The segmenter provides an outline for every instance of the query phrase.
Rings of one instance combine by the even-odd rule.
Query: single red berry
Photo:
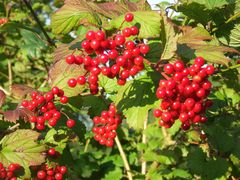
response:
[[[63,95],[60,99],[60,101],[62,104],[66,104],[68,101],[68,97],[64,96]]]
[[[57,87],[53,87],[51,91],[52,91],[52,93],[57,95],[59,92],[59,88]]]
[[[95,32],[91,30],[87,32],[86,35],[86,39],[90,40],[94,40],[95,38]]]
[[[167,122],[171,120],[172,118],[172,117],[171,113],[167,112],[163,112],[161,116],[161,119],[165,122]]]
[[[126,39],[125,38],[123,35],[116,35],[114,40],[116,41],[114,42],[118,45],[123,45],[124,44]]]
[[[98,30],[97,32],[96,30],[95,36],[96,40],[101,41],[103,41],[105,38],[105,34],[102,30]]]
[[[194,61],[194,63],[199,65],[202,66],[203,66],[205,62],[203,57],[196,57]]]
[[[213,74],[215,70],[214,66],[210,65],[209,64],[206,68],[206,71],[208,75],[212,75]]]
[[[117,81],[118,85],[120,85],[121,86],[126,84],[126,79],[118,79]]]
[[[80,85],[84,85],[86,83],[86,79],[85,76],[79,76],[77,80],[77,81]]]
[[[48,150],[48,154],[51,156],[55,156],[56,152],[57,151],[53,148],[51,148]]]
[[[184,70],[184,63],[181,61],[179,60],[175,62],[174,65],[174,70],[178,72],[180,72]]]
[[[127,27],[128,28],[124,28],[122,31],[123,36],[128,37],[129,37],[133,34],[132,33],[131,29]]]
[[[68,86],[71,87],[75,87],[77,83],[77,80],[74,78],[70,78],[67,83],[68,83]]]
[[[171,64],[166,64],[164,67],[164,72],[167,74],[172,74],[174,71],[174,66]]]
[[[57,122],[57,118],[51,118],[50,120],[49,118],[48,124],[53,127],[56,126]]]
[[[100,41],[94,39],[94,41],[93,39],[90,43],[91,48],[95,50],[99,48],[101,46]]]
[[[132,34],[133,36],[138,35],[139,31],[139,30],[136,26],[132,26],[131,28]]]
[[[66,58],[66,62],[69,64],[71,64],[75,63],[75,56],[73,55],[68,55]]]
[[[67,167],[65,166],[61,166],[60,168],[60,172],[61,174],[65,174],[67,171]]]
[[[66,123],[67,127],[70,128],[74,127],[76,123],[75,120],[69,119],[68,119]]]
[[[54,177],[55,177],[56,180],[62,180],[63,179],[63,175],[60,173],[56,173]]]
[[[138,56],[134,58],[134,64],[137,65],[142,65],[143,63],[143,57],[142,56]]]
[[[37,177],[40,179],[44,179],[46,176],[46,172],[42,170],[41,170],[37,172]]]
[[[133,21],[134,17],[135,16],[131,13],[126,13],[124,19],[125,17],[125,21],[129,22]]]
[[[140,48],[140,52],[143,54],[147,54],[148,53],[150,49],[148,45],[141,45]]]
[[[159,117],[162,115],[162,111],[159,109],[154,109],[153,114],[154,116],[158,118]]]
[[[21,104],[23,107],[28,107],[29,103],[27,100],[23,100]]]
[[[44,97],[45,97],[46,102],[47,101],[50,101],[54,99],[54,94],[51,92],[47,92]]]

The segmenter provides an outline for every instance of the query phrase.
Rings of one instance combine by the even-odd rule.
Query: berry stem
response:
[[[55,43],[54,42],[49,36],[42,25],[38,17],[32,8],[32,7],[29,1],[27,0],[23,0],[28,9],[29,9],[35,20],[39,26],[47,40],[49,44],[56,47]]]
[[[124,166],[127,172],[128,178],[130,180],[134,179],[132,177],[132,175],[131,170],[127,159],[126,156],[126,155],[120,142],[118,136],[116,136],[115,139],[115,141],[117,145],[119,151],[122,159],[124,163]]]
[[[161,75],[167,80],[171,79],[163,72],[161,72]]]

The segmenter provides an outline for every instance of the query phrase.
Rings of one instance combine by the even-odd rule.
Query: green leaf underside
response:
[[[162,18],[161,18],[160,14],[157,13],[152,11],[135,11],[137,12],[132,12],[134,15],[134,20],[131,22],[124,22],[121,28],[122,29],[126,27],[132,26],[135,25],[139,27],[140,27],[140,29],[138,37],[141,38],[159,37],[161,28],[160,29],[161,21]],[[117,18],[112,20],[110,23],[110,29],[113,28],[118,29],[121,25],[123,21],[124,17],[124,15],[122,15]]]
[[[39,133],[35,131],[31,130],[26,130],[22,129],[14,132],[10,134],[5,136],[1,141],[2,150],[0,152],[0,162],[6,167],[11,163],[18,163],[22,166],[27,169],[30,166],[34,166],[42,164],[45,160],[45,156],[43,152],[46,150],[45,146],[37,143],[36,140],[38,139]]]

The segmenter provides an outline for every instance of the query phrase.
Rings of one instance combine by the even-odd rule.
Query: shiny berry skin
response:
[[[67,127],[70,128],[74,127],[76,123],[75,120],[69,119],[68,119],[66,123]]]
[[[48,151],[48,153],[50,156],[54,156],[56,154],[56,150],[54,148],[50,148]]]
[[[201,89],[196,92],[197,97],[201,98],[205,97],[206,93],[204,89]]]
[[[95,32],[90,30],[90,32],[89,30],[86,34],[86,39],[90,40],[94,40],[95,38]]]
[[[68,64],[72,64],[75,63],[75,56],[74,55],[70,55],[66,57],[66,61]]]
[[[170,121],[172,117],[172,115],[168,112],[163,112],[161,116],[161,119],[165,122]]]
[[[121,86],[126,84],[126,79],[118,79],[117,81],[118,85],[120,85]]]
[[[124,18],[126,22],[130,22],[133,21],[134,17],[135,16],[131,13],[126,13]]]
[[[204,59],[205,58],[200,57],[196,57],[194,61],[195,64],[199,64],[197,65],[203,66],[205,62]]]
[[[140,48],[140,52],[143,54],[147,54],[148,53],[150,49],[148,45],[141,45]]]
[[[64,96],[63,95],[60,99],[60,101],[63,105],[64,104],[68,103],[68,97]]]
[[[137,65],[142,65],[143,63],[143,57],[142,56],[138,56],[134,58],[134,64]]]
[[[167,74],[172,74],[174,71],[174,66],[171,64],[166,64],[164,67],[164,72]]]
[[[190,125],[187,121],[186,123],[182,123],[181,128],[182,130],[186,131],[190,129]]]
[[[208,65],[206,68],[206,71],[208,75],[212,75],[214,73],[215,69],[212,65]]]
[[[112,140],[107,140],[106,143],[107,148],[108,147],[112,147],[114,145],[114,141]]]
[[[51,91],[52,91],[53,94],[57,95],[59,92],[59,88],[57,87],[53,87]]]
[[[23,100],[21,104],[23,107],[27,107],[29,104],[30,103],[26,100]]]
[[[123,36],[128,37],[130,37],[132,34],[132,32],[130,28],[124,28],[122,31]]]
[[[94,39],[94,41],[93,39],[90,43],[91,48],[95,50],[99,48],[101,44],[100,45],[100,41]]]
[[[46,172],[42,170],[41,170],[37,172],[37,175],[38,179],[44,179],[46,176]]]
[[[126,39],[125,38],[124,36],[120,35],[116,35],[115,38],[115,43],[118,45],[123,45],[124,44]]]
[[[83,41],[82,41],[81,45],[83,49],[84,48],[86,50],[87,50],[91,49],[90,42],[87,40]]]
[[[158,109],[154,109],[153,114],[154,116],[158,118],[159,117],[162,115],[162,111]]]
[[[95,36],[96,40],[101,41],[105,39],[105,33],[101,30],[99,30],[95,32]]]
[[[53,127],[56,126],[57,122],[57,118],[51,118],[50,120],[49,118],[48,124]]]
[[[72,78],[68,80],[68,86],[71,87],[75,87],[77,83],[77,80],[73,78]]]
[[[62,174],[66,174],[67,170],[67,167],[65,166],[61,166],[59,172]]]
[[[132,35],[138,35],[139,31],[139,29],[135,26],[133,26],[131,27]]]
[[[135,43],[132,41],[127,41],[125,44],[125,48],[131,50],[133,50],[135,47]]]
[[[85,76],[79,76],[77,79],[78,84],[83,85],[86,83],[86,79]]]
[[[178,72],[180,72],[184,70],[184,63],[181,61],[179,60],[175,62],[174,65],[174,70]]]
[[[55,177],[56,180],[62,180],[63,179],[63,175],[60,173],[56,173],[54,177]]]

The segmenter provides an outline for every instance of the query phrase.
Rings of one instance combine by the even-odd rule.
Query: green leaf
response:
[[[149,39],[148,44],[150,48],[150,51],[146,54],[145,58],[149,61],[152,62],[156,62],[160,60],[161,55],[163,51],[163,47],[161,41],[157,40],[150,40]]]
[[[62,33],[65,34],[69,33],[73,28],[81,24],[87,24],[98,25],[98,23],[99,23],[97,14],[93,12],[91,8],[85,1],[75,0],[73,1],[66,1],[66,4],[53,14],[51,20],[51,28],[52,26],[53,33],[58,34]]]
[[[161,55],[161,59],[164,60],[168,60],[172,58],[174,56],[177,49],[177,42],[178,36],[175,32],[172,22],[170,21],[166,15],[162,15],[163,19],[162,17],[161,30],[161,37],[163,45],[164,46],[163,51]]]
[[[66,130],[59,129],[59,130],[52,129],[48,131],[45,137],[44,142],[47,144],[54,145],[57,147],[55,148],[58,152],[62,153],[65,148],[67,144],[68,139],[68,135],[66,134]]]
[[[117,78],[111,79],[101,74],[99,76],[99,86],[102,87],[107,94],[111,94],[117,92],[120,87],[117,83],[117,79],[115,79]]]
[[[82,65],[81,66],[73,64],[74,65],[70,65],[66,63],[65,59],[67,55],[72,54],[74,50],[73,49],[77,47],[80,47],[78,40],[74,41],[68,45],[67,44],[63,44],[61,45],[55,50],[54,55],[55,62],[51,67],[48,73],[49,77],[50,86],[52,87],[56,86],[64,90],[65,95],[69,97],[75,96],[79,94],[84,90],[86,86],[84,85],[77,85],[77,86],[73,88],[69,87],[67,81],[71,78],[76,78],[82,75],[86,75],[86,70],[84,69]]]
[[[138,79],[127,82],[126,85],[120,88],[116,97],[116,101],[115,102],[117,106],[123,113],[126,117],[127,122],[129,126],[135,129],[142,129],[143,127],[144,122],[146,119],[148,115],[148,111],[157,105],[154,104],[158,101],[157,100],[155,96],[155,86],[153,81],[149,76],[145,75],[138,78]]]
[[[182,3],[191,3],[195,2],[199,4],[203,5],[208,9],[220,8],[224,6],[224,5],[228,5],[230,3],[234,2],[234,0],[229,0],[231,1],[227,0],[181,0]]]
[[[121,25],[124,19],[124,15],[122,15],[117,18],[110,21],[110,28],[108,27],[105,28],[109,29],[114,29],[112,28],[119,29],[117,28],[121,27],[121,29],[134,25],[136,25],[140,28],[138,37],[141,38],[151,38],[158,37],[160,36],[161,26],[161,16],[157,13],[153,11],[135,11],[137,12],[132,12],[134,15],[134,19],[133,21],[128,23],[128,22],[123,23],[122,28]]]
[[[36,142],[39,136],[39,133],[35,131],[31,130],[28,130],[20,129],[8,135],[4,136],[0,143],[1,145],[0,158],[0,162],[6,167],[11,163],[18,163],[25,168],[27,168],[30,166],[34,166],[42,164],[45,160],[45,156],[43,152],[46,150],[45,145],[40,144]]]

